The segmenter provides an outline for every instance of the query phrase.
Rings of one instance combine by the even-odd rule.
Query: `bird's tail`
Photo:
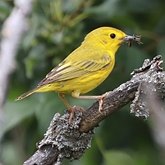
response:
[[[18,97],[17,96],[16,101],[21,100],[31,95],[37,91],[33,89],[34,90],[27,91],[29,92],[24,93]]]

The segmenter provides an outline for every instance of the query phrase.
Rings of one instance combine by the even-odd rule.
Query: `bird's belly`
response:
[[[61,83],[61,88],[58,89],[58,92],[69,93],[74,92],[72,91],[77,91],[81,93],[79,94],[83,94],[88,92],[92,90],[102,83],[108,76],[112,70],[113,69],[112,65],[110,69],[109,67],[107,71],[107,67],[105,70],[101,70],[94,73],[89,73],[85,75],[81,76],[80,77],[69,80],[62,82]]]
[[[81,76],[81,74],[79,77],[64,81],[51,83],[52,84],[47,84],[41,87],[37,90],[35,91],[39,92],[42,92],[53,91],[61,93],[71,93],[75,91],[79,92],[81,94],[87,93],[88,92],[95,88],[103,82],[108,76],[111,72],[113,68],[114,64],[113,66],[111,62],[111,65],[108,66],[98,71],[94,72],[86,73],[86,74]]]

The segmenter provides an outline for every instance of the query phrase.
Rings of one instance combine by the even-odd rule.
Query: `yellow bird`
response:
[[[101,111],[102,105],[102,99],[105,95],[93,96],[88,96],[80,95],[86,93],[97,87],[99,85],[106,79],[113,69],[115,64],[115,56],[116,52],[123,42],[125,42],[129,44],[133,41],[140,42],[139,38],[135,36],[131,36],[127,35],[123,32],[115,28],[109,27],[101,27],[94,30],[87,34],[84,40],[79,47],[67,56],[62,62],[49,72],[46,76],[37,86],[37,87],[28,92],[23,94],[16,99],[20,100],[31,95],[31,94],[39,92],[44,92],[53,91],[58,92],[62,99],[69,112],[72,112],[72,108],[69,104],[65,98],[65,94],[71,94],[73,97],[81,99],[99,99],[99,111]]]

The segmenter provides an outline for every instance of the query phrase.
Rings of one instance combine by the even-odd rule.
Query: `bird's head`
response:
[[[122,31],[115,28],[109,27],[101,27],[92,31],[85,37],[85,41],[90,42],[88,43],[93,43],[99,46],[99,45],[102,46],[106,47],[106,49],[112,51],[114,53],[115,53],[122,43],[127,43],[129,47],[133,41],[138,42],[136,43],[141,43],[140,38],[140,36],[134,36],[136,35],[131,36],[126,34]]]

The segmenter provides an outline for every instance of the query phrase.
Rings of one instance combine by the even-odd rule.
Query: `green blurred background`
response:
[[[0,146],[0,161],[6,165],[15,165],[22,164],[36,149],[36,143],[41,140],[55,112],[59,111],[62,115],[66,110],[56,93],[50,93],[36,94],[26,99],[19,102],[14,102],[15,98],[22,93],[31,89],[55,66],[62,60],[82,42],[85,35],[92,30],[101,26],[110,26],[118,28],[129,34],[141,34],[144,45],[139,45],[135,44],[129,48],[125,45],[121,47],[117,53],[116,60],[116,65],[110,77],[102,84],[90,93],[97,95],[113,89],[131,78],[130,73],[136,68],[140,67],[144,59],[148,58],[152,59],[156,55],[161,53],[165,60],[165,0],[69,0],[35,0],[33,4],[33,9],[28,21],[30,27],[26,33],[19,47],[16,59],[17,61],[17,67],[11,77],[8,95],[4,110],[6,122],[2,131],[2,138]],[[81,159],[71,162],[67,161],[63,164],[76,165],[160,165],[164,164],[165,159],[162,153],[164,150],[159,147],[155,141],[154,137],[152,120],[143,120],[135,117],[129,111],[129,104],[119,111],[115,113],[101,123],[99,127],[95,129],[95,134],[92,143],[91,148],[87,150]],[[11,12],[13,7],[13,0],[0,0],[0,29],[5,20]],[[91,105],[92,101],[84,101],[73,99],[69,97],[70,103],[87,107]]]

